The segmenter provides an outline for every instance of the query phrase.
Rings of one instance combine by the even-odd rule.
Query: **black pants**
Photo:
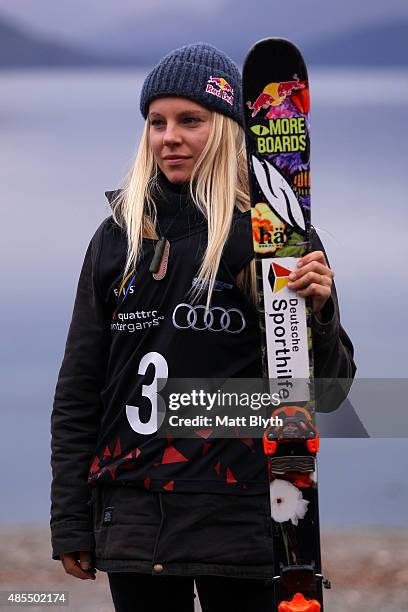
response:
[[[155,576],[130,572],[108,573],[109,583],[116,612],[158,612],[162,610],[169,612],[194,612],[194,581],[195,581],[202,612],[226,612],[230,610],[237,612],[273,612],[273,588],[271,584],[261,579],[220,577],[210,576],[187,577],[179,576]]]

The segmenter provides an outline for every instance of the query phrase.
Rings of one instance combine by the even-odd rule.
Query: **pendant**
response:
[[[154,254],[150,265],[149,270],[152,274],[155,280],[162,280],[165,276],[167,269],[170,245],[169,241],[163,236],[159,240],[156,245]]]

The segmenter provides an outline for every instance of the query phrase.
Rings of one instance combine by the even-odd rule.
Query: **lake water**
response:
[[[2,256],[1,378],[2,435],[1,454],[2,501],[0,508],[0,521],[47,521],[49,509],[49,420],[55,384],[62,357],[80,267],[88,242],[102,219],[110,213],[103,191],[117,187],[133,158],[143,123],[139,108],[139,92],[145,72],[130,71],[82,72],[59,72],[0,73],[0,170],[2,201]],[[326,247],[338,290],[343,325],[354,342],[359,377],[407,377],[407,225],[406,164],[408,72],[327,72],[311,71],[313,221]],[[393,526],[406,524],[408,487],[406,479],[408,440],[378,440],[325,440],[319,463],[322,526],[363,525]]]

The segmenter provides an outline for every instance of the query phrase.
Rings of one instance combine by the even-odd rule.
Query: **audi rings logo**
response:
[[[218,306],[213,307],[206,311],[205,305],[199,305],[193,306],[186,303],[181,303],[176,306],[173,312],[172,318],[173,324],[177,329],[192,329],[198,331],[203,331],[207,330],[215,332],[240,333],[246,327],[246,322],[243,313],[239,310],[235,308],[225,309]]]

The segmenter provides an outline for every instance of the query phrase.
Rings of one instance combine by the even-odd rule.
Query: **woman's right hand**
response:
[[[77,578],[84,580],[90,579],[95,580],[96,576],[95,575],[96,570],[92,567],[91,552],[85,551],[79,551],[79,561],[78,558],[78,553],[74,552],[70,553],[61,553],[60,555],[61,561],[66,572],[67,573]]]

